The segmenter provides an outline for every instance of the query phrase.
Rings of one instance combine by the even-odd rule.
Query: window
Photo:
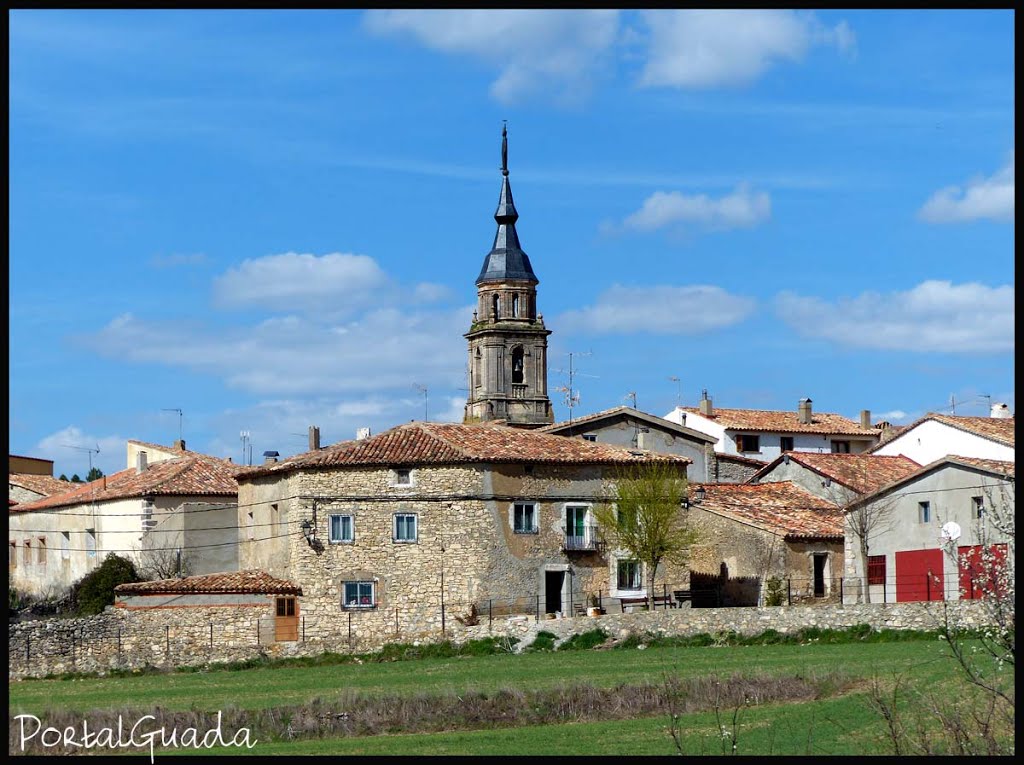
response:
[[[43,537],[38,538],[37,555],[37,564],[45,566],[47,561],[47,554],[46,539]]]
[[[781,451],[793,451],[794,447],[794,438],[791,436],[781,436],[780,439],[780,447]]]
[[[617,586],[619,590],[638,590],[642,588],[640,574],[640,563],[635,560],[619,560],[617,563]]]
[[[886,576],[886,555],[877,555],[875,556],[868,556],[868,568],[867,573],[869,585],[884,585]]]
[[[511,311],[512,317],[519,317],[519,294],[513,294],[512,298],[512,302]]]
[[[344,581],[343,607],[348,608],[375,608],[374,585],[372,581]]]
[[[354,519],[352,515],[346,514],[331,514],[329,517],[329,542],[333,544],[344,543],[350,543],[354,541]]]
[[[296,599],[292,597],[280,597],[276,599],[276,615],[280,617],[292,617],[296,615]]]
[[[499,314],[499,297],[496,293],[492,298],[492,315],[494,319],[497,319]]]
[[[70,560],[70,532],[61,532],[61,560]]]
[[[413,514],[396,514],[394,524],[394,542],[417,542],[417,515]]]
[[[583,434],[582,437],[583,440],[591,442],[597,442],[597,434],[587,433],[589,434]]]
[[[394,469],[394,485],[403,486],[412,486],[412,474],[410,469]]]
[[[748,434],[736,434],[735,439],[736,447],[738,452],[759,452],[759,436]]]
[[[9,568],[16,568],[17,564],[16,542],[11,541],[13,542],[9,542]]]
[[[984,512],[984,500],[983,496],[975,496],[971,498],[972,506],[972,518],[976,519],[982,519]]]
[[[931,518],[930,507],[930,502],[925,501],[918,503],[919,515],[919,523],[929,523]]]
[[[832,453],[850,454],[850,441],[831,441],[831,449]]]
[[[531,503],[514,503],[513,514],[514,532],[523,534],[530,533],[537,533],[537,514],[535,504]]]
[[[523,384],[524,380],[524,351],[522,347],[518,346],[512,350],[511,359],[512,357],[512,384]]]
[[[96,538],[95,529],[85,529],[85,545],[88,558],[89,557],[95,557],[96,553]]]
[[[481,371],[482,357],[480,349],[478,348],[475,353],[474,360],[473,375],[474,387],[481,387],[482,383],[482,376]]]
[[[142,523],[142,530],[144,534],[149,531],[157,524],[153,516],[155,505],[154,500],[147,498],[143,500]]]
[[[28,565],[32,563],[31,556],[31,540],[24,540],[23,557],[23,564]]]

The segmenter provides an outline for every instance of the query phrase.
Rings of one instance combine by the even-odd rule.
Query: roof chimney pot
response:
[[[174,442],[174,449],[181,451],[185,451],[185,442],[183,439],[179,439]]]
[[[148,467],[148,456],[146,451],[140,450],[136,456],[136,471],[138,475],[146,471]]]
[[[712,401],[708,396],[705,388],[702,392],[702,398],[699,407],[700,414],[707,417],[713,416],[713,405]]]
[[[861,410],[860,417],[860,425],[862,429],[872,429],[871,420],[871,415],[870,410],[864,409],[866,410]]]
[[[812,400],[809,398],[802,398],[798,403],[798,417],[800,424],[804,424],[807,425],[812,424]]]
[[[311,451],[320,449],[320,430],[318,426],[310,426],[308,431],[309,435],[309,450]]]

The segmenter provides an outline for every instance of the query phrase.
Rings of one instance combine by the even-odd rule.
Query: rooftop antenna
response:
[[[951,414],[955,415],[956,411],[955,410],[956,403],[954,394],[951,394],[950,399],[950,404]]]
[[[676,405],[677,407],[681,406],[681,379],[677,376],[669,376],[668,380],[677,383],[677,388]]]
[[[182,434],[182,421],[183,413],[181,408],[165,408],[161,411],[172,411],[178,413],[179,423],[179,441],[181,441],[183,437]]]
[[[97,442],[97,444],[95,448],[77,446],[78,445],[62,445],[66,448],[71,448],[80,451],[84,451],[88,452],[89,460],[89,474],[93,473],[92,453],[100,454],[100,449]]]
[[[986,410],[990,415],[991,411],[991,401],[992,397],[988,394],[979,394],[977,398],[982,398],[986,399],[987,403],[987,408]]]
[[[251,465],[252,446],[251,445],[251,432],[247,430],[240,431],[240,439],[242,443],[242,464],[246,464]],[[248,462],[246,461],[248,454]]]
[[[627,393],[623,400],[632,400],[632,408],[637,409],[637,395],[635,391],[630,391],[632,392]]]
[[[414,382],[413,387],[417,389],[424,396],[424,421],[429,422],[428,409],[428,387]]]
[[[573,360],[574,355],[581,356],[587,356],[592,355],[590,351],[587,352],[569,352],[568,382],[567,386],[562,386],[555,389],[565,394],[565,405],[568,409],[569,413],[568,421],[571,425],[573,408],[579,404],[580,396],[579,391],[573,388],[574,377],[580,373],[574,369]],[[564,373],[566,370],[555,370]]]

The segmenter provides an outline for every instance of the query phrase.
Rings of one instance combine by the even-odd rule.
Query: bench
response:
[[[624,614],[626,606],[641,605],[648,609],[652,608],[673,608],[677,607],[677,603],[670,597],[663,595],[656,595],[652,597],[645,596],[630,598],[619,598],[621,610]]]
[[[692,605],[693,597],[692,590],[675,590],[673,593],[677,607],[683,603],[689,601]]]

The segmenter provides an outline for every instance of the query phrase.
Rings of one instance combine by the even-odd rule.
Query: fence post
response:
[[[492,626],[493,618],[492,599],[489,598],[488,603],[488,610],[489,628]]]
[[[395,609],[395,630],[396,640],[399,636],[399,610],[397,606]]]
[[[931,586],[930,588],[931,572],[929,571],[925,574],[926,580],[926,600],[931,602]]]
[[[352,614],[351,609],[348,613],[348,643],[350,650],[352,647]]]
[[[840,598],[840,602],[841,606],[844,602],[843,583],[843,577],[840,577],[839,582]]]
[[[169,642],[169,625],[165,625],[165,645],[166,653],[168,658],[170,657]]]
[[[883,590],[883,604],[887,604],[887,578],[883,578],[883,584],[882,582]],[[870,586],[870,584],[867,585]]]
[[[445,603],[441,602],[441,620],[442,634],[445,635],[446,633],[446,624]]]
[[[31,653],[30,654],[31,639],[31,635],[26,633],[26,664],[30,663],[30,659]]]
[[[540,597],[539,593],[536,597],[536,621],[539,622],[540,604]]]
[[[787,577],[787,605],[792,605],[791,592],[791,579]]]
[[[664,608],[667,609],[669,608],[668,592],[667,587],[667,583],[663,583]]]
[[[210,648],[212,651],[213,647],[213,625],[212,620],[209,625],[209,632],[210,636],[209,641]]]

